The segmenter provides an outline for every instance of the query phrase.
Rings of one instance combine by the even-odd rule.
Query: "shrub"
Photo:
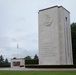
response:
[[[25,60],[25,65],[28,64],[38,64],[39,60],[33,59],[29,60]]]

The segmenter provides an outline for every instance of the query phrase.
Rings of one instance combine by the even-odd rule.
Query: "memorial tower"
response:
[[[39,33],[39,65],[69,65],[73,64],[72,51],[71,36],[70,21],[70,12],[67,10],[62,6],[52,6],[54,7],[50,7],[45,9],[39,10],[38,16],[39,22],[39,27],[38,25],[39,29],[38,27]]]

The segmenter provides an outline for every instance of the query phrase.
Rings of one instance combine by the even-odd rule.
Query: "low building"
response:
[[[11,59],[11,67],[24,67],[25,66],[25,62],[24,58],[14,58],[16,59]]]

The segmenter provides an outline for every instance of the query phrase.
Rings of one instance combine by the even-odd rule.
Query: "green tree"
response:
[[[73,61],[75,65],[76,63],[76,23],[72,23],[71,26],[71,30],[72,40],[72,44],[73,56]]]
[[[7,57],[5,60],[5,63],[9,63]]]
[[[26,55],[25,60],[31,60],[31,56],[27,56]]]
[[[0,57],[0,63],[3,63],[4,61],[4,59],[2,55]]]
[[[37,54],[35,54],[34,59],[37,60],[38,60],[38,58]]]
[[[16,59],[16,57],[15,57],[12,59]]]

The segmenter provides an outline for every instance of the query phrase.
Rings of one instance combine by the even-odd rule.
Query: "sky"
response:
[[[33,55],[38,54],[38,11],[45,8],[51,7],[56,5],[65,7],[66,9],[70,11],[70,23],[75,22],[76,22],[76,9],[75,11],[76,5],[76,0],[0,0],[0,55],[2,55],[6,58],[10,59],[14,57],[24,57],[28,55],[35,56]],[[17,47],[18,44],[18,49]]]

